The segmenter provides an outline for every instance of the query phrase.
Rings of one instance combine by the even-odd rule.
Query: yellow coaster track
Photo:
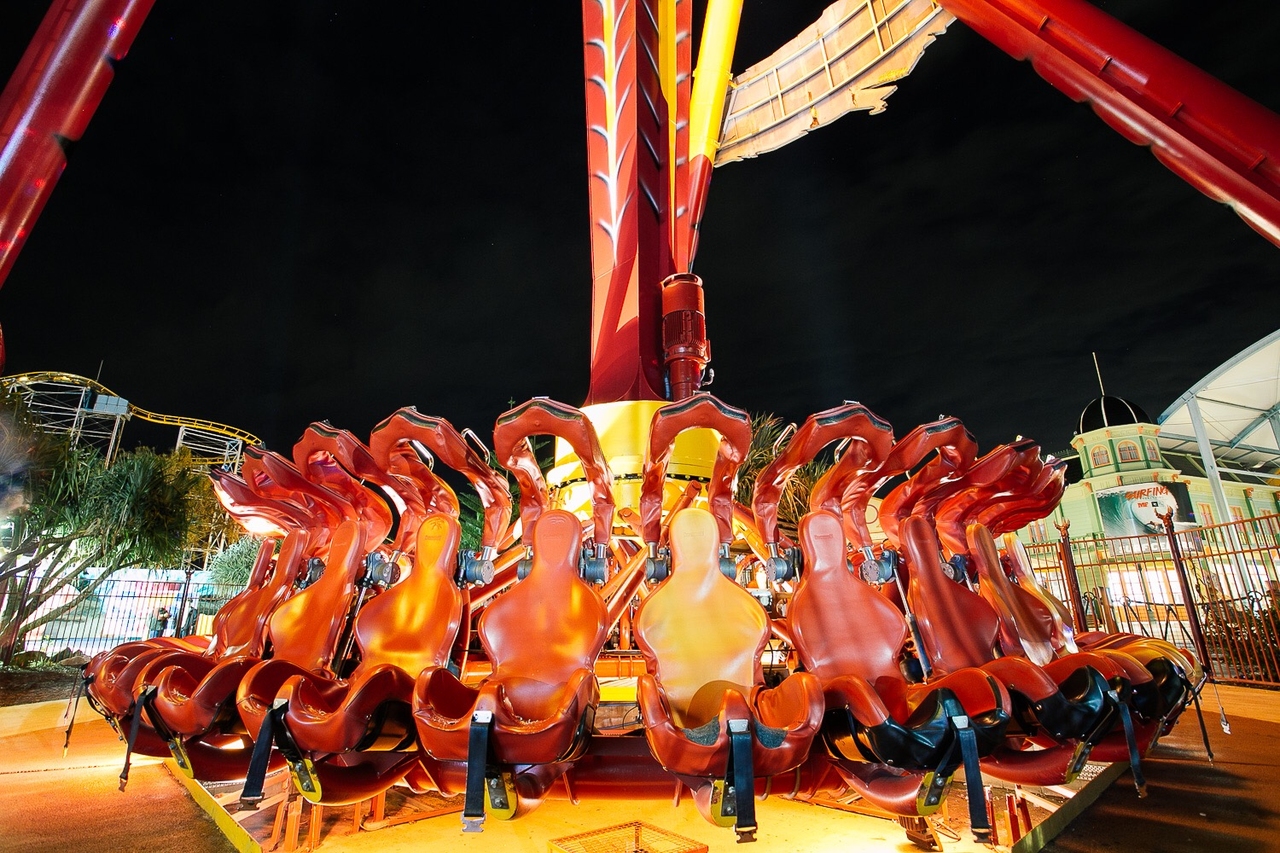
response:
[[[127,407],[128,417],[135,417],[151,423],[195,429],[239,440],[246,445],[255,445],[263,443],[258,437],[242,429],[210,420],[151,412],[128,402]],[[52,371],[39,371],[4,377],[0,377],[0,384],[7,388],[28,387],[41,383],[58,383],[85,387],[98,394],[125,399],[95,380],[74,374]]]

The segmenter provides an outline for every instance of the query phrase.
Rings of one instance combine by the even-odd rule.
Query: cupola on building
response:
[[[1025,542],[1043,542],[1059,538],[1054,524],[1069,521],[1071,538],[1128,536],[1163,531],[1161,516],[1172,510],[1176,529],[1202,527],[1280,513],[1280,334],[1279,330],[1229,360],[1200,381],[1154,418],[1135,402],[1105,393],[1084,406],[1068,453],[1072,481],[1054,515],[1021,531]]]

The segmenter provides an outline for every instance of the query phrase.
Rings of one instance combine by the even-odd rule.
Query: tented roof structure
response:
[[[1233,474],[1268,478],[1280,468],[1280,331],[1276,331],[1225,362],[1177,399],[1157,420],[1161,427],[1161,445],[1171,450],[1205,453],[1200,438],[1206,442],[1219,469]]]

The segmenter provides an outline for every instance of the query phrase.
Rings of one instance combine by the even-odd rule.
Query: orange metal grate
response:
[[[639,821],[627,823],[551,840],[549,844],[550,853],[707,853],[709,846]]]

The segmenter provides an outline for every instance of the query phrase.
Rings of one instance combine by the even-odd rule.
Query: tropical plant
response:
[[[254,536],[244,535],[216,554],[209,562],[207,567],[210,573],[210,582],[220,587],[228,589],[238,587],[243,587],[248,583],[262,540]]]
[[[773,413],[759,413],[752,415],[752,441],[746,457],[738,472],[735,499],[744,506],[750,506],[759,474],[774,460],[783,446],[780,442],[789,428],[782,418]],[[809,495],[819,479],[833,464],[833,456],[823,453],[816,459],[799,468],[792,474],[779,498],[778,511],[778,525],[782,533],[794,539],[800,520],[808,510]]]
[[[178,564],[206,513],[199,503],[208,480],[184,453],[160,454],[146,448],[121,453],[109,467],[96,448],[69,445],[64,438],[45,434],[28,418],[14,395],[0,400],[0,411],[6,419],[7,440],[27,450],[27,469],[21,473],[23,498],[6,522],[12,528],[0,559],[0,587],[6,592],[4,613],[0,613],[0,636],[10,648],[30,630],[63,616],[89,598],[115,573],[126,568],[168,566]],[[60,592],[65,594],[56,606],[51,603]]]

